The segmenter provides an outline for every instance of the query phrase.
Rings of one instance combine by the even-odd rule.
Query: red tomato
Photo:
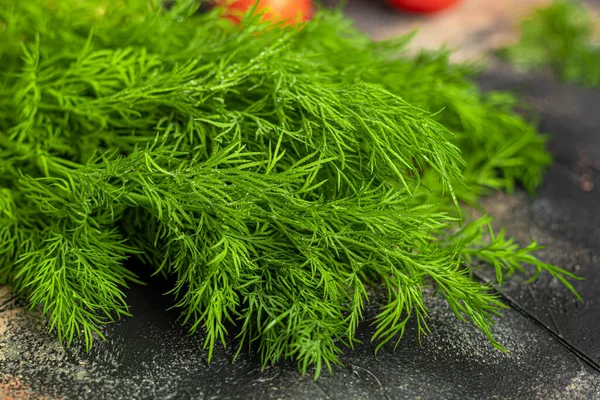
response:
[[[386,0],[389,5],[398,9],[408,11],[420,13],[431,13],[442,10],[451,6],[460,1],[461,0]]]
[[[313,11],[311,0],[260,0],[256,11],[264,13],[264,19],[276,22],[284,21],[291,24],[310,19]],[[238,23],[245,12],[247,12],[258,0],[216,0],[216,4],[225,8],[225,16],[236,23]]]

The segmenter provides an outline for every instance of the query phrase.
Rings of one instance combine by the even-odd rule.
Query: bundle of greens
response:
[[[103,337],[101,326],[129,313],[123,289],[139,279],[128,269],[127,259],[137,257],[154,273],[170,277],[184,325],[205,331],[209,359],[217,342],[226,342],[227,330],[236,325],[238,347],[257,350],[265,365],[284,358],[294,358],[303,372],[314,365],[315,375],[337,363],[342,345],[351,346],[371,292],[388,293],[375,320],[378,348],[392,339],[400,340],[410,318],[415,318],[420,333],[427,333],[427,308],[422,290],[431,286],[445,298],[457,317],[478,326],[499,349],[491,333],[493,318],[504,307],[490,285],[479,282],[471,273],[483,263],[495,269],[498,282],[530,263],[539,272],[547,271],[572,289],[568,272],[535,259],[536,242],[522,249],[502,233],[492,234],[488,217],[469,222],[460,206],[491,190],[512,190],[517,183],[533,191],[551,160],[536,129],[512,111],[516,100],[504,93],[481,94],[471,78],[477,67],[449,65],[446,52],[425,53],[411,59],[404,54],[407,38],[373,44],[336,11],[320,11],[311,22],[299,27],[270,26],[249,15],[239,27],[219,17],[217,10],[199,15],[196,1],[177,1],[167,8],[157,0],[2,0],[0,8],[0,275],[46,314],[49,327],[66,344],[81,334],[90,347],[94,337]]]
[[[501,51],[501,55],[506,59],[521,68],[526,69],[548,66],[554,69],[557,74],[564,82],[577,82],[587,86],[600,86],[600,48],[593,42],[594,22],[592,17],[582,5],[576,0],[558,0],[548,7],[537,10],[531,17],[521,23],[521,37],[517,43]]]

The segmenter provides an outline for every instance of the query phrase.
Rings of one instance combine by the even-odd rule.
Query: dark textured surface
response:
[[[555,163],[550,169],[539,192],[532,198],[522,195],[510,198],[498,194],[485,202],[488,210],[497,217],[497,225],[506,227],[509,234],[525,242],[532,237],[549,247],[539,255],[545,260],[576,273],[586,279],[574,285],[585,298],[585,303],[579,303],[560,285],[546,276],[523,289],[516,280],[501,290],[521,307],[570,344],[585,354],[596,363],[600,363],[600,89],[582,89],[576,86],[559,84],[553,81],[550,73],[537,73],[535,77],[527,74],[516,74],[501,66],[492,70],[481,80],[485,89],[500,89],[517,91],[539,114],[541,131],[550,133],[549,148],[555,158]]]
[[[32,314],[13,319],[0,338],[0,371],[18,377],[21,383],[51,397],[98,399],[478,399],[491,398],[524,399],[600,399],[600,374],[574,354],[570,345],[597,361],[600,355],[598,227],[598,176],[594,164],[600,157],[597,152],[599,115],[594,104],[600,104],[600,93],[555,84],[546,76],[517,75],[502,68],[493,70],[481,79],[485,88],[519,89],[540,112],[542,128],[554,134],[550,145],[557,158],[557,164],[551,168],[540,193],[532,199],[520,192],[514,196],[496,195],[486,200],[488,208],[511,233],[524,242],[533,237],[550,246],[540,257],[587,277],[576,285],[587,300],[581,305],[561,286],[546,277],[534,284],[523,286],[518,278],[501,289],[518,305],[563,339],[567,345],[562,344],[546,329],[514,309],[508,310],[494,329],[497,339],[509,349],[508,355],[495,350],[479,332],[456,320],[443,301],[431,297],[431,334],[418,343],[414,326],[410,327],[396,352],[388,345],[375,357],[369,339],[371,332],[366,322],[359,333],[364,344],[342,355],[346,368],[336,368],[333,376],[326,373],[316,382],[297,373],[295,365],[284,363],[261,372],[258,361],[245,355],[232,365],[233,348],[219,349],[209,366],[202,348],[202,336],[187,337],[185,330],[177,325],[174,314],[163,310],[171,304],[156,285],[134,288],[128,296],[134,316],[107,328],[108,342],[99,343],[90,354],[75,346],[67,351],[57,345],[54,337],[42,334]],[[581,176],[587,174],[592,178],[582,181]]]
[[[174,323],[173,315],[162,311],[169,303],[161,295],[146,288],[136,288],[129,296],[135,318],[119,322],[108,330],[110,340],[99,345],[88,355],[76,349],[65,351],[56,345],[54,338],[36,334],[27,323],[19,327],[11,334],[12,340],[0,339],[4,359],[0,363],[4,370],[20,374],[22,380],[39,393],[46,393],[53,397],[96,399],[411,399],[482,399],[486,398],[535,399],[594,398],[600,395],[600,377],[543,330],[516,311],[509,310],[494,330],[498,338],[511,352],[504,354],[493,348],[480,333],[456,319],[441,300],[430,297],[432,334],[419,345],[413,325],[395,353],[389,345],[374,357],[371,345],[364,344],[342,356],[347,368],[336,368],[334,375],[325,374],[315,383],[311,376],[301,377],[291,363],[268,368],[262,374],[256,361],[245,357],[231,364],[232,350],[219,350],[209,367],[200,348],[203,341],[198,336],[190,337]],[[371,331],[363,328],[359,337],[367,344]]]

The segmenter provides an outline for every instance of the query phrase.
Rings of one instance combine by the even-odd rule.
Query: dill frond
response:
[[[520,31],[521,35],[517,43],[502,50],[500,54],[507,60],[520,68],[527,69],[547,66],[551,67],[562,80],[568,82],[576,82],[586,86],[600,86],[600,49],[594,40],[594,20],[581,3],[574,0],[557,0],[550,6],[536,10],[530,18],[522,22]]]
[[[60,340],[68,343],[81,334],[90,347],[101,326],[129,313],[123,288],[139,279],[127,268],[127,258],[138,257],[153,273],[174,278],[175,305],[191,332],[203,330],[209,360],[217,343],[228,343],[228,326],[236,325],[240,347],[257,350],[264,365],[290,357],[304,374],[314,366],[315,379],[325,369],[331,371],[344,347],[353,345],[371,289],[388,294],[374,322],[377,348],[402,337],[408,319],[416,318],[420,334],[428,333],[424,287],[433,287],[445,298],[457,317],[474,324],[498,347],[490,328],[503,305],[491,287],[474,279],[470,273],[483,262],[496,269],[498,282],[528,263],[550,273],[574,291],[570,273],[535,259],[536,243],[523,248],[501,234],[488,233],[489,217],[461,226],[461,203],[473,203],[490,190],[513,190],[517,184],[534,191],[550,158],[535,127],[513,112],[517,100],[504,93],[481,94],[472,79],[476,67],[450,64],[444,51],[409,57],[403,54],[408,38],[373,44],[337,12],[321,11],[303,27],[271,26],[250,15],[236,28],[213,12],[198,15],[196,1],[180,1],[167,10],[158,1],[134,0],[51,1],[3,0],[0,7],[2,53],[0,59],[0,271],[2,281],[12,284],[35,306],[40,306]]]

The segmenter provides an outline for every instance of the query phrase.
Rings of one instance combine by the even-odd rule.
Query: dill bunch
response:
[[[228,343],[228,331],[234,324],[240,351],[246,348],[259,353],[264,365],[290,357],[304,374],[313,366],[316,379],[324,368],[331,370],[344,346],[352,347],[370,292],[387,294],[374,321],[377,349],[393,339],[397,345],[409,320],[415,318],[421,335],[427,333],[427,310],[422,290],[431,286],[444,297],[458,318],[473,323],[500,349],[490,330],[503,305],[490,285],[479,282],[471,273],[483,265],[495,269],[498,284],[514,272],[526,272],[525,265],[533,265],[537,274],[547,272],[571,288],[572,273],[535,259],[536,242],[522,248],[504,234],[491,231],[489,217],[466,222],[461,207],[491,190],[513,190],[518,183],[532,192],[551,160],[535,127],[512,111],[517,101],[506,93],[481,94],[472,79],[478,67],[450,64],[444,51],[409,57],[404,53],[408,37],[374,44],[337,11],[322,11],[301,28],[267,24],[250,15],[237,27],[220,18],[217,10],[199,15],[196,1],[177,1],[168,9],[155,0],[109,0],[2,0],[0,8],[0,194],[0,276],[43,312],[62,343],[83,335],[88,348],[96,337],[103,337],[101,326],[129,313],[123,289],[139,279],[128,268],[129,257],[141,259],[152,273],[172,278],[177,307],[190,331],[204,331],[209,360],[217,343]]]
[[[503,57],[520,68],[529,69],[545,66],[551,67],[562,80],[568,82],[577,82],[586,86],[600,86],[600,50],[593,40],[594,32],[594,19],[578,1],[572,0],[559,0],[549,6],[538,10],[528,19],[523,21],[521,25],[521,35],[517,43],[500,51]]]

